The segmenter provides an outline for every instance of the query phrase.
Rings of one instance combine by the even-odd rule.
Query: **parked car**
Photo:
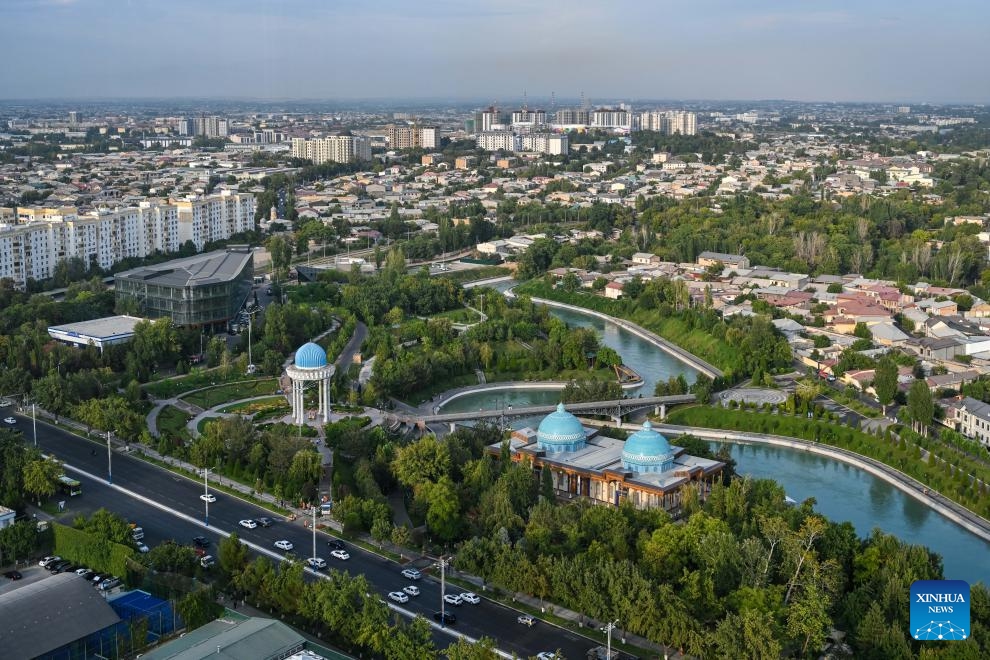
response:
[[[90,569],[86,567],[80,567],[75,570],[75,573],[80,576],[85,576],[86,573],[91,573]]]
[[[39,566],[46,569],[50,568],[50,566],[62,560],[60,556],[47,556],[39,561]]]
[[[557,652],[551,651],[544,651],[537,654],[537,660],[564,660],[564,656]]]
[[[348,552],[344,550],[334,550],[330,553],[332,557],[342,560],[347,560],[351,557]]]
[[[140,553],[145,554],[149,552],[150,552],[150,547],[143,543],[144,542],[139,542],[137,545],[137,549]]]
[[[325,569],[327,567],[327,563],[324,559],[317,557],[311,557],[306,560],[306,562],[309,566],[315,570]]]
[[[415,580],[419,580],[422,576],[421,572],[415,569],[405,569],[400,573],[408,579]]]
[[[454,594],[445,594],[442,599],[447,603],[451,605],[459,606],[463,604],[463,601],[460,595]]]
[[[19,571],[11,570],[4,573],[3,576],[8,579],[14,581],[22,579],[22,575]]]
[[[197,536],[192,539],[194,546],[201,548],[208,548],[210,545],[210,541],[205,537],[201,536]]]
[[[534,617],[525,613],[524,615],[520,615],[517,619],[517,622],[524,625],[530,626],[530,627],[534,625],[536,621]]]
[[[441,622],[448,625],[452,625],[456,623],[456,617],[453,613],[445,611],[436,611],[432,614],[435,621]]]
[[[245,519],[239,521],[239,525],[248,529],[254,529],[258,526],[257,522],[251,519]]]
[[[209,568],[215,564],[215,558],[211,555],[206,555],[200,558],[200,566],[205,569]]]
[[[100,590],[107,591],[113,589],[121,584],[121,580],[116,577],[111,577],[102,581],[99,586]]]
[[[49,571],[54,574],[59,573],[65,568],[69,566],[72,563],[66,560],[62,560],[52,564],[47,567]]]
[[[285,551],[291,551],[294,546],[290,541],[282,539],[284,540],[279,540],[274,543],[274,546],[278,549]]]
[[[273,523],[273,519],[266,517],[260,517],[255,521],[260,525],[265,528],[271,527]]]
[[[403,587],[402,591],[411,596],[419,596],[420,592],[419,588],[414,585],[410,585]]]
[[[394,591],[388,593],[388,598],[396,602],[400,603],[404,603],[408,602],[409,598],[407,594],[402,591]]]
[[[97,574],[93,571],[88,569],[87,570],[79,575],[85,580],[92,580],[96,575]]]
[[[473,592],[467,592],[459,594],[464,601],[475,605],[481,603],[481,598]]]

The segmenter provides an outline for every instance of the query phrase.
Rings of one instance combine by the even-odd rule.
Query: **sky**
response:
[[[360,99],[382,98],[519,99],[526,93],[532,98],[578,98],[583,91],[589,99],[784,99],[806,101],[990,102],[990,2],[979,0],[594,0],[0,0],[0,99],[145,98]]]

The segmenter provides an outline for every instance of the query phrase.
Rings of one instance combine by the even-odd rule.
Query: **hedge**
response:
[[[134,556],[134,550],[126,545],[118,544],[84,531],[54,522],[55,553],[63,558],[103,574],[110,574],[123,577],[127,574],[127,562]]]

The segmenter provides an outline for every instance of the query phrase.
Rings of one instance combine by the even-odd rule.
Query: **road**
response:
[[[146,533],[145,542],[152,546],[169,538],[185,544],[194,536],[205,533],[216,543],[222,534],[234,531],[246,542],[271,551],[276,540],[290,540],[301,555],[310,556],[313,534],[297,522],[279,521],[269,528],[244,529],[237,521],[271,514],[260,508],[222,492],[216,494],[217,501],[209,506],[209,530],[203,527],[204,504],[198,497],[203,491],[202,483],[178,476],[132,457],[115,452],[113,458],[113,488],[106,485],[107,461],[106,448],[43,423],[38,423],[38,445],[44,452],[53,454],[66,463],[67,473],[81,479],[84,493],[77,498],[68,498],[65,519],[103,506],[141,525]],[[457,616],[456,631],[477,638],[488,636],[497,640],[501,649],[527,658],[541,651],[560,649],[567,658],[583,658],[593,642],[574,633],[543,622],[528,628],[517,623],[518,611],[484,599],[480,605],[466,605],[451,608]],[[365,576],[382,595],[411,583],[400,575],[400,565],[349,544],[350,561],[331,559],[326,542],[329,537],[320,533],[317,537],[317,551],[332,567]],[[440,604],[440,583],[435,569],[425,568],[426,577],[416,583],[423,593],[400,607],[430,619]],[[31,419],[20,417],[18,426],[28,429]],[[459,593],[464,590],[452,586],[447,592]]]

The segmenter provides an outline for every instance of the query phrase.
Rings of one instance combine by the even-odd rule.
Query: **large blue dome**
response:
[[[673,462],[673,453],[669,442],[663,435],[653,430],[651,422],[647,420],[640,431],[636,432],[627,439],[622,454],[623,468],[639,472],[662,472],[670,469]]]
[[[298,349],[295,353],[294,363],[297,368],[308,369],[315,369],[327,366],[327,355],[323,348],[312,342],[308,342]]]
[[[565,410],[564,406],[561,402],[557,407],[556,411],[547,416],[541,421],[537,433],[538,448],[551,453],[569,451],[575,451],[584,447],[586,440],[586,433],[580,421],[573,415]]]

